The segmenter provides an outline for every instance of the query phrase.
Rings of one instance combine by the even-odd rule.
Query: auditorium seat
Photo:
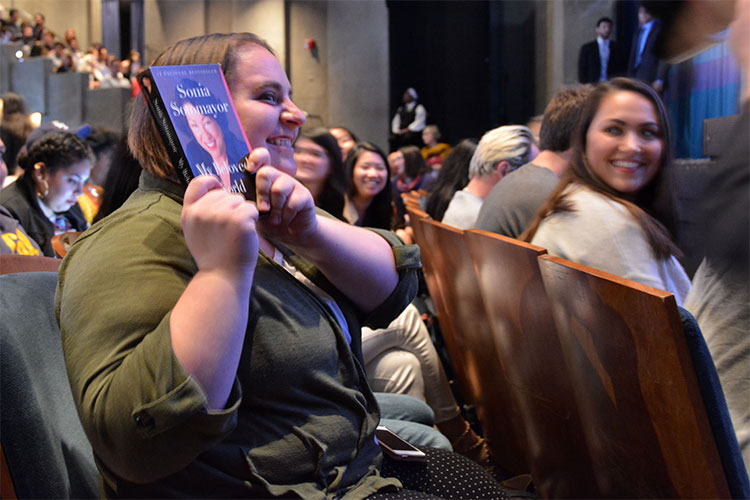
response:
[[[541,255],[539,260],[544,283],[550,300],[563,354],[571,375],[585,441],[591,455],[594,472],[593,479],[601,498],[730,498],[730,491],[704,403],[674,297],[669,293],[556,257]]]
[[[490,329],[509,384],[521,411],[529,467],[538,493],[544,498],[597,498],[597,492],[592,481],[592,464],[583,437],[583,431],[573,393],[573,384],[563,357],[549,303],[539,267],[538,257],[547,253],[543,248],[493,233],[470,228],[465,233],[466,244],[474,266]]]
[[[53,309],[58,273],[48,272],[23,272],[0,276],[0,310],[3,318],[0,322],[0,369],[2,376],[0,387],[0,444],[4,453],[3,465],[8,465],[3,476],[2,498],[7,499],[14,495],[18,498],[98,498],[98,474],[91,449],[78,418],[68,381],[63,355],[60,335]],[[8,476],[13,484],[5,484]]]
[[[466,247],[462,231],[433,220],[423,220],[422,227],[427,247],[433,250],[430,257],[443,297],[448,316],[454,319],[455,345],[449,352],[452,358],[459,357],[463,366],[463,376],[469,386],[478,417],[496,463],[505,472],[514,475],[529,473],[524,447],[523,422],[515,401],[513,390],[508,381],[490,329],[473,266]]]

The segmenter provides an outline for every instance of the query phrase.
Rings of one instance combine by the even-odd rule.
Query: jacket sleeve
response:
[[[418,245],[405,245],[393,232],[384,230],[367,228],[376,232],[388,242],[392,247],[397,271],[399,275],[398,285],[386,300],[372,312],[362,318],[361,325],[373,328],[384,328],[397,316],[403,311],[416,295],[418,286],[418,272],[421,267],[419,249]]]
[[[64,353],[74,399],[86,433],[100,462],[107,471],[134,483],[150,482],[182,469],[200,454],[228,435],[235,428],[241,395],[239,384],[236,380],[226,408],[217,412],[207,411],[205,395],[196,380],[186,375],[172,349],[169,322],[171,310],[195,272],[195,265],[184,243],[179,224],[179,203],[169,200],[174,205],[165,216],[132,217],[135,223],[98,225],[83,235],[71,248],[61,268],[55,308],[62,335]]]

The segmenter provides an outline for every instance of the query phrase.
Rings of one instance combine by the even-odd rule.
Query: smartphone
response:
[[[376,440],[384,452],[392,458],[396,460],[409,461],[426,461],[426,454],[403,439],[385,426],[378,426],[376,429]]]

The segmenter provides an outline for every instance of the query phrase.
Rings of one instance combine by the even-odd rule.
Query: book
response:
[[[204,64],[202,65],[152,66],[138,75],[139,84],[154,119],[174,168],[185,185],[198,175],[213,175],[218,177],[226,191],[243,194],[249,199],[255,199],[254,175],[245,173],[247,158],[251,150],[231,97],[220,64]]]

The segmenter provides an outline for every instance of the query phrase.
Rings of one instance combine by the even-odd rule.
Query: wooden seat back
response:
[[[538,257],[547,252],[543,248],[485,231],[470,229],[465,232],[466,244],[473,263],[491,331],[509,383],[523,418],[526,454],[537,491],[543,498],[592,498],[597,496],[591,480],[592,468],[573,392],[572,382],[562,354],[555,325],[539,267]]]
[[[457,344],[456,335],[454,328],[454,319],[451,315],[451,310],[445,306],[444,293],[438,280],[433,262],[433,249],[426,240],[423,228],[424,222],[429,219],[429,215],[420,209],[407,206],[406,208],[414,234],[416,244],[420,247],[422,269],[428,291],[435,308],[437,318],[450,359],[452,369],[456,376],[456,382],[461,395],[473,403],[472,390],[464,375],[466,371],[462,360],[461,351]]]
[[[410,207],[415,208],[421,210],[421,206],[420,202],[421,194],[417,191],[411,191],[403,193],[400,195],[405,207]]]
[[[594,471],[593,478],[601,498],[728,498],[729,491],[685,339],[676,303],[672,294],[556,257],[543,255],[538,259],[560,339],[563,355],[570,371],[586,443],[591,454]]]
[[[24,272],[57,272],[62,260],[50,257],[42,256],[16,255],[14,254],[2,254],[0,257],[0,275]]]
[[[454,328],[456,336],[455,343],[450,353],[451,357],[461,357],[463,366],[465,382],[470,388],[476,411],[496,462],[504,471],[515,474],[525,473],[529,471],[522,445],[524,441],[522,419],[518,411],[491,333],[473,265],[467,250],[462,231],[433,220],[424,220],[423,231],[428,247],[436,250],[432,252],[432,263],[443,293],[443,299],[451,317],[455,319]]]

